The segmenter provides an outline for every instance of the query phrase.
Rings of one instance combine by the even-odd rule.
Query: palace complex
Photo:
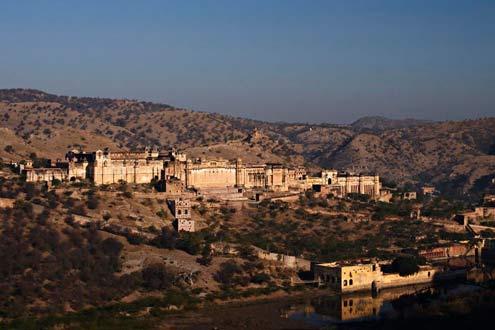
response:
[[[181,189],[204,190],[212,189],[237,188],[284,192],[291,190],[304,190],[317,188],[320,193],[333,194],[340,197],[353,193],[365,194],[377,199],[380,195],[381,184],[378,176],[338,172],[337,170],[324,170],[316,176],[309,176],[304,167],[288,167],[277,163],[251,164],[245,163],[240,159],[218,159],[188,158],[186,154],[174,150],[167,152],[161,152],[155,149],[146,149],[140,152],[115,152],[98,150],[94,152],[70,151],[66,154],[65,161],[58,161],[54,167],[44,168],[33,168],[29,162],[22,171],[26,176],[26,180],[31,182],[42,181],[50,182],[55,179],[63,181],[89,180],[98,185],[123,182],[141,184],[156,182],[163,182],[168,190],[177,192]]]

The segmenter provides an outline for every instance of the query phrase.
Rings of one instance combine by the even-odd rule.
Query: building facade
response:
[[[373,198],[379,198],[380,196],[381,184],[378,175],[367,175],[348,172],[339,172],[336,170],[326,170],[321,172],[319,182],[313,178],[311,182],[313,185],[317,184],[327,186],[325,190],[337,197],[344,197],[349,194],[359,194],[368,195]]]
[[[161,152],[147,148],[143,151],[135,152],[112,152],[108,150],[100,150],[93,152],[85,152],[74,150],[67,152],[65,163],[58,163],[57,168],[52,171],[35,171],[29,174],[29,180],[46,179],[51,176],[65,180],[88,180],[97,185],[108,184],[113,184],[121,182],[141,184],[163,181],[163,187],[176,193],[188,189],[203,190],[235,187],[241,189],[252,189],[284,192],[291,190],[303,190],[312,189],[314,185],[325,186],[324,190],[338,197],[342,197],[352,193],[365,194],[375,198],[379,198],[381,185],[378,176],[355,174],[333,170],[327,170],[314,177],[308,176],[304,167],[289,167],[276,163],[254,164],[246,164],[240,159],[229,160],[225,159],[204,159],[200,158],[190,159],[186,154],[173,150],[169,152]]]
[[[325,285],[335,290],[342,292],[364,291],[366,290],[377,291],[383,288],[387,288],[417,284],[432,283],[436,277],[438,280],[439,269],[431,266],[421,266],[417,273],[405,276],[402,276],[397,273],[384,273],[379,262],[371,261],[366,263],[352,262],[338,262],[319,264],[315,265],[315,278],[320,285]]]

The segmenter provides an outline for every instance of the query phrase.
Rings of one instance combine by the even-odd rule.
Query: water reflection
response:
[[[327,324],[338,323],[356,322],[368,320],[374,320],[386,318],[406,317],[409,312],[420,309],[422,304],[427,300],[442,299],[453,294],[459,294],[465,291],[469,291],[476,290],[478,287],[464,284],[456,284],[452,285],[439,287],[434,287],[430,285],[421,285],[383,290],[377,295],[372,295],[371,292],[361,292],[349,294],[326,296],[322,296],[291,305],[281,311],[281,317],[297,320],[302,320],[313,325],[320,326]]]

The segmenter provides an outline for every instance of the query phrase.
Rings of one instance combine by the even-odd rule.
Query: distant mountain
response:
[[[247,162],[273,161],[294,165],[305,165],[315,171],[324,167],[376,172],[388,179],[401,183],[408,182],[426,182],[465,191],[477,186],[495,174],[495,118],[442,122],[431,122],[411,119],[403,120],[393,120],[380,117],[363,118],[348,126],[325,124],[273,123],[177,108],[169,105],[131,100],[59,96],[35,90],[22,89],[0,90],[0,157],[7,160],[27,158],[31,152],[54,159],[63,157],[68,148],[79,148],[93,150],[107,146],[113,150],[128,150],[153,145],[165,148],[172,146],[184,149],[192,155],[236,158],[241,156]]]
[[[364,117],[357,120],[351,124],[351,127],[358,130],[378,130],[397,129],[416,126],[422,125],[429,124],[433,123],[433,121],[413,119],[390,119],[385,117],[377,116],[370,116],[368,117]]]

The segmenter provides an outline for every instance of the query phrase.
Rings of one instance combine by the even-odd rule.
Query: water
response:
[[[303,321],[311,326],[320,327],[327,325],[351,323],[384,319],[404,318],[418,311],[426,305],[454,296],[461,296],[466,293],[478,290],[478,286],[459,283],[451,283],[437,287],[422,285],[383,290],[377,295],[373,295],[369,292],[362,292],[342,295],[322,296],[291,304],[281,310],[280,317],[292,320]]]

